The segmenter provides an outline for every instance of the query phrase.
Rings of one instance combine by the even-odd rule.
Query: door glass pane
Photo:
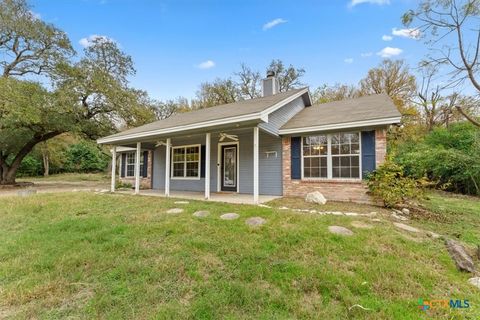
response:
[[[236,187],[236,147],[226,147],[228,148],[224,148],[224,174],[223,185],[226,187]]]

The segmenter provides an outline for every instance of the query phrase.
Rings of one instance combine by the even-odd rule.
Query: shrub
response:
[[[420,142],[407,142],[400,146],[395,161],[402,166],[403,166],[407,175],[416,178],[426,177],[430,180],[435,181],[438,187],[446,190],[469,194],[480,194],[480,131],[472,125],[468,123],[457,123],[448,128],[437,128],[428,134]]]
[[[71,145],[65,152],[65,156],[64,171],[69,172],[98,172],[106,170],[108,165],[108,161],[109,157],[105,154],[102,151],[99,147],[92,143],[84,141]]]
[[[406,198],[412,198],[417,196],[420,194],[417,186],[417,182],[415,179],[405,176],[403,167],[397,164],[390,159],[387,159],[386,162],[371,174],[368,179],[368,187],[374,198],[381,200],[386,207],[392,207],[401,202]]]
[[[22,176],[34,176],[41,175],[43,172],[43,166],[42,161],[33,155],[27,155],[22,161],[20,166],[18,170],[17,176],[21,177]]]

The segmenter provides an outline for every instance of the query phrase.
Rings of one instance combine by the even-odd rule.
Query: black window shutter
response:
[[[376,166],[375,145],[375,131],[365,131],[361,133],[361,140],[362,148],[361,146],[362,168],[362,178],[365,179],[369,173],[373,172]]]
[[[143,154],[143,170],[142,175],[145,179],[148,175],[148,151],[144,151]]]
[[[201,148],[201,159],[200,164],[201,174],[201,178],[205,178],[206,164],[206,149],[205,145],[202,145]]]
[[[301,137],[291,137],[291,179],[301,179]]]
[[[121,170],[120,175],[122,178],[125,177],[126,160],[126,153],[122,153],[121,156]]]

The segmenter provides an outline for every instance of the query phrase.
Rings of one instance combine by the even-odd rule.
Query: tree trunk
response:
[[[0,178],[0,185],[16,184],[15,183],[16,174],[20,166],[22,161],[32,150],[37,144],[43,141],[46,141],[62,133],[55,131],[56,132],[51,132],[41,135],[35,136],[21,148],[19,152],[15,156],[13,160],[9,166],[4,159],[8,156],[0,157],[0,164],[2,167],[2,174]]]
[[[10,166],[6,171],[5,168],[4,168],[2,176],[0,180],[0,185],[12,185],[16,183],[16,174],[20,166],[20,164],[21,163]]]
[[[43,172],[44,177],[50,176],[49,175],[49,156],[47,151],[45,149],[42,153],[43,161],[44,174]]]
[[[478,127],[480,127],[480,122],[475,119],[471,116],[466,113],[461,106],[456,106],[456,108],[459,112],[460,113],[470,122],[474,125]]]

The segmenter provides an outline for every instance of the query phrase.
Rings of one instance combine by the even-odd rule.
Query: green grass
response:
[[[171,319],[412,319],[442,317],[461,319],[465,316],[479,317],[480,295],[478,289],[466,283],[469,275],[457,271],[441,241],[422,237],[415,239],[393,228],[390,222],[374,223],[365,218],[313,215],[260,207],[189,201],[188,205],[174,205],[174,199],[120,195],[80,193],[34,195],[27,198],[2,198],[0,209],[0,318],[32,318]],[[468,299],[472,308],[465,310],[434,310],[426,313],[417,309],[418,298],[429,299]],[[329,224],[350,227],[356,233],[351,237],[335,236],[326,231]],[[245,225],[245,219],[252,216],[263,216],[268,224],[253,230]],[[331,208],[353,209],[382,212],[377,208],[330,203]],[[355,219],[376,225],[372,230],[354,229],[349,224]],[[236,211],[241,217],[233,221],[219,220],[219,214]],[[165,214],[167,208],[183,206],[186,212],[179,215]],[[192,217],[195,210],[209,210],[212,215],[203,219]],[[348,309],[356,303],[373,310]],[[301,204],[300,200],[286,199],[290,205]]]
[[[439,214],[443,221],[439,222],[434,219],[428,220],[426,219],[420,222],[429,225],[441,233],[460,240],[474,246],[480,245],[480,198],[476,197],[457,195],[445,192],[429,192],[427,198],[423,202],[424,206],[428,209]]]
[[[17,181],[46,182],[44,181],[73,182],[102,182],[109,183],[110,178],[107,174],[103,173],[64,173],[60,174],[52,174],[46,177],[42,176],[30,177],[26,177],[18,178]]]

